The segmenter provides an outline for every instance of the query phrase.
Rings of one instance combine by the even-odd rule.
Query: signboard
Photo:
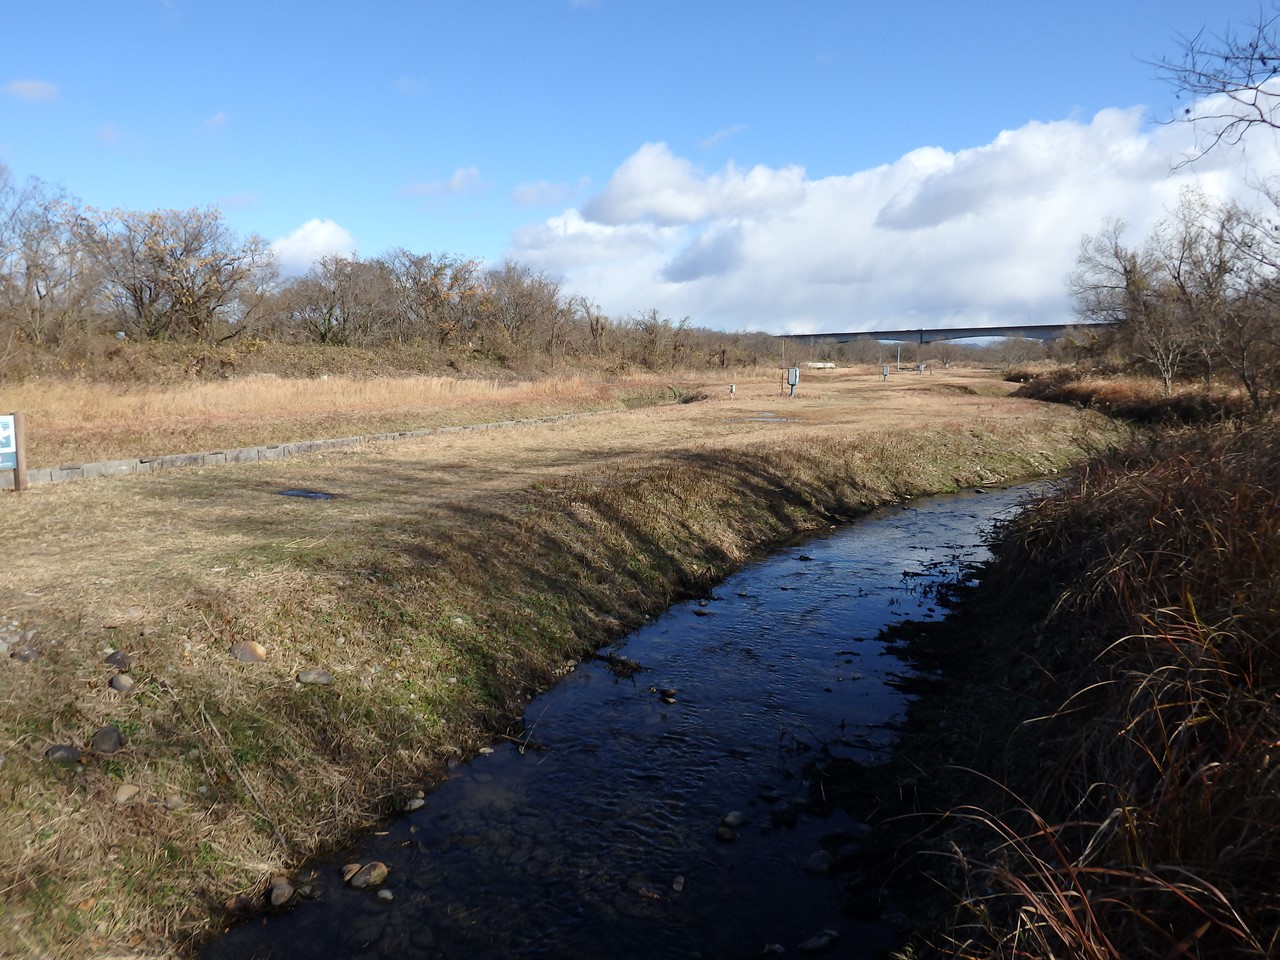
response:
[[[18,465],[17,460],[17,433],[14,415],[0,415],[0,470],[16,470]]]

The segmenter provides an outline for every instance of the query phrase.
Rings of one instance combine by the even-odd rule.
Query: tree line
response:
[[[464,356],[512,366],[584,362],[658,369],[698,366],[725,368],[775,364],[777,347],[766,333],[720,333],[652,310],[611,318],[589,297],[567,294],[556,280],[511,260],[492,267],[462,256],[397,249],[374,257],[332,255],[321,258],[302,276],[281,278],[272,247],[260,236],[238,236],[215,207],[156,211],[100,210],[79,205],[63,189],[33,178],[21,184],[0,164],[0,359],[17,344],[59,351],[83,337],[107,335],[130,340],[217,344],[242,338],[356,347],[410,345],[438,355],[442,364]]]
[[[1214,200],[1195,187],[1186,189],[1172,214],[1158,223],[1146,238],[1130,246],[1123,221],[1107,221],[1098,233],[1083,240],[1069,283],[1077,314],[1084,321],[1106,321],[1111,327],[1090,345],[1092,353],[1117,352],[1161,379],[1168,394],[1180,380],[1226,378],[1245,390],[1255,410],[1274,404],[1280,394],[1280,227],[1269,214],[1253,212],[1232,201]],[[1272,212],[1280,209],[1280,192],[1269,197]]]

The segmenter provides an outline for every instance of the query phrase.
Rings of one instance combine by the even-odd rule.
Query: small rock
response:
[[[362,865],[358,863],[348,863],[342,869],[342,874],[344,882],[349,882],[359,871]]]
[[[478,752],[482,755],[491,755],[495,752],[493,747],[484,746],[480,748]]]
[[[391,890],[385,889],[379,889],[376,896],[380,899],[388,902],[394,900],[394,895]]]
[[[104,663],[114,667],[123,672],[127,672],[130,668],[132,664],[132,660],[130,656],[123,651],[117,650],[108,654],[104,659]]]
[[[724,843],[728,843],[736,840],[737,836],[736,831],[729,827],[721,825],[716,828],[715,835],[717,841]]]
[[[808,857],[803,867],[805,872],[818,875],[824,875],[831,872],[834,860],[831,854],[824,850],[818,850]]]
[[[61,765],[68,766],[79,763],[81,758],[81,751],[73,745],[60,744],[51,746],[45,751],[45,756],[50,762]]]
[[[112,676],[109,682],[110,688],[121,694],[129,694],[135,689],[136,683],[133,678],[125,674],[117,674]]]
[[[9,653],[10,657],[24,663],[32,662],[39,658],[40,654],[39,650],[32,644],[28,642],[19,642],[11,647]]]
[[[294,895],[295,891],[293,886],[285,880],[281,879],[270,887],[269,898],[270,902],[273,907],[280,907],[287,903]]]
[[[673,891],[678,893],[683,891],[685,882],[684,876],[678,875],[673,879],[672,886]]]
[[[746,814],[740,811],[734,811],[727,812],[720,823],[726,827],[733,829],[740,827],[748,822],[748,818]]]
[[[333,674],[328,671],[317,668],[309,668],[298,673],[296,678],[298,682],[303,684],[326,685],[333,683],[334,679]]]
[[[412,812],[421,809],[425,804],[425,799],[417,797],[407,800],[404,808],[406,812]]]
[[[229,651],[236,659],[247,663],[266,661],[266,650],[261,644],[251,640],[241,640],[232,644]]]
[[[94,734],[89,747],[93,752],[106,754],[115,753],[123,747],[124,739],[120,730],[111,724],[102,727]]]
[[[360,889],[381,885],[388,876],[388,867],[380,861],[373,861],[359,868],[347,881],[354,888]]]
[[[804,953],[812,955],[820,954],[829,950],[839,938],[839,934],[835,931],[828,929],[819,932],[798,945],[798,949]]]
[[[114,797],[114,803],[117,805],[124,805],[130,802],[137,797],[140,792],[140,786],[132,784],[122,784],[117,790]]]

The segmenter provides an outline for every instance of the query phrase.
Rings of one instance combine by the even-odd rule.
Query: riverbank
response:
[[[1280,947],[1275,862],[1280,850],[1280,796],[1275,789],[1275,748],[1280,739],[1280,673],[1276,650],[1280,591],[1280,426],[1271,422],[1172,432],[1089,460],[1076,479],[1002,529],[978,586],[964,591],[948,622],[907,624],[896,633],[905,653],[936,678],[910,709],[893,774],[913,781],[911,801],[881,837],[893,881],[932,908],[916,914],[923,933],[909,950],[910,957],[1272,957]]]
[[[5,500],[5,539],[22,544],[0,575],[7,657],[0,668],[0,801],[8,814],[0,828],[0,955],[65,957],[182,955],[226,921],[225,903],[242,893],[257,910],[272,878],[417,797],[450,759],[488,743],[528,696],[578,658],[681,598],[698,593],[768,544],[903,497],[1054,472],[1117,436],[1115,427],[1096,415],[1004,396],[1010,387],[982,374],[880,379],[848,373],[810,380],[794,401],[761,382],[709,400],[510,431],[450,435],[274,462],[42,488]],[[331,498],[279,496],[302,489]]]

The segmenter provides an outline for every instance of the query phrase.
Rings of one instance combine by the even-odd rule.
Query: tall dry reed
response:
[[[996,545],[998,559],[987,590],[1050,590],[1057,599],[1043,631],[1019,651],[1032,661],[1041,699],[1055,707],[1015,733],[1003,772],[1004,801],[962,811],[999,838],[983,855],[967,855],[971,888],[964,911],[972,926],[957,927],[952,953],[968,957],[1270,957],[1280,949],[1280,578],[1280,425],[1271,421],[1251,428],[1188,431],[1093,460],[1069,487],[1005,526]]]

